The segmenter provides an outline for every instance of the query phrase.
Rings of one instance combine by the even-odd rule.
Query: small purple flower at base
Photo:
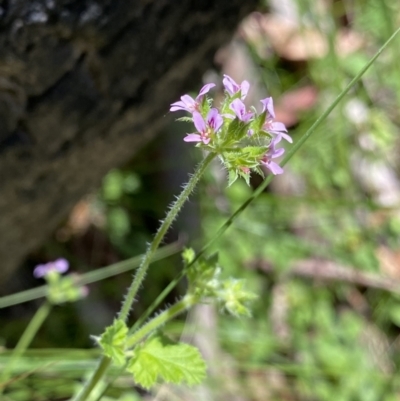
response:
[[[69,268],[69,263],[66,259],[60,258],[56,260],[55,261],[44,264],[40,264],[35,267],[33,273],[34,277],[37,278],[41,278],[53,271],[55,271],[62,274],[66,272]]]
[[[277,163],[272,160],[281,156],[282,156],[285,151],[283,148],[275,149],[275,145],[279,142],[280,142],[281,138],[279,135],[277,138],[272,141],[270,145],[270,149],[268,151],[263,157],[261,161],[261,164],[265,166],[267,168],[273,173],[271,174],[277,175],[282,174],[284,171]]]
[[[206,122],[201,115],[201,114],[196,111],[193,112],[193,121],[198,133],[192,133],[187,135],[184,139],[185,142],[202,142],[207,145],[211,140],[210,135],[217,132],[221,127],[223,123],[223,120],[217,109],[213,108],[207,113]]]
[[[281,136],[284,139],[291,143],[293,142],[292,138],[287,134],[287,130],[285,126],[282,122],[274,122],[273,119],[275,119],[275,115],[272,96],[261,100],[263,107],[262,112],[267,111],[267,116],[263,128],[266,131],[272,134]]]
[[[246,109],[244,104],[240,99],[237,99],[233,100],[229,107],[236,115],[238,119],[246,123],[247,122],[252,118],[254,114],[250,112],[246,112]]]
[[[235,82],[232,78],[225,74],[224,75],[223,84],[227,92],[232,96],[238,92],[239,91],[241,91],[241,98],[242,100],[246,97],[249,90],[250,85],[248,81],[244,80],[240,85]]]
[[[188,111],[188,112],[192,113],[195,111],[199,111],[199,106],[201,102],[204,95],[209,92],[211,88],[215,87],[215,84],[211,83],[203,86],[199,93],[195,99],[188,95],[184,95],[181,97],[181,101],[178,101],[172,104],[170,110],[172,112],[180,110]]]

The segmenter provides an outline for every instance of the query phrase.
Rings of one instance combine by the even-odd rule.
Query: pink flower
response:
[[[37,265],[34,269],[33,274],[35,278],[40,278],[45,276],[51,272],[56,271],[60,273],[65,273],[69,268],[69,263],[66,259],[60,258],[56,260],[45,264],[41,264]]]
[[[282,156],[285,150],[283,148],[275,149],[276,144],[280,142],[281,140],[281,136],[277,136],[274,140],[271,141],[270,147],[268,151],[263,157],[261,161],[261,165],[262,164],[272,172],[272,174],[277,175],[281,174],[285,171],[276,163],[272,159]]]
[[[244,80],[240,85],[235,82],[232,78],[225,74],[224,75],[223,84],[226,90],[231,96],[235,94],[239,91],[241,91],[241,99],[243,100],[247,95],[250,85],[248,81]]]
[[[180,110],[188,111],[188,112],[192,113],[195,111],[199,111],[199,106],[201,102],[204,95],[209,92],[211,88],[215,87],[215,84],[211,83],[203,86],[199,93],[195,99],[188,95],[184,95],[181,97],[181,101],[178,101],[172,104],[170,110],[172,112]]]
[[[230,109],[234,111],[234,112],[238,118],[240,120],[246,123],[247,122],[252,118],[254,114],[249,112],[246,112],[246,109],[244,104],[240,99],[237,99],[233,100],[229,107],[230,107]]]
[[[263,126],[263,129],[268,132],[275,135],[279,135],[290,143],[293,142],[292,138],[287,134],[287,130],[284,124],[280,122],[274,122],[275,116],[272,96],[261,100],[262,104],[263,104],[263,108],[262,112],[267,111],[267,114],[265,122]]]
[[[211,139],[210,135],[217,132],[221,127],[223,123],[222,117],[216,108],[212,108],[209,112],[205,121],[199,112],[195,111],[193,113],[193,121],[198,133],[188,134],[184,139],[185,142],[202,142],[207,145]]]

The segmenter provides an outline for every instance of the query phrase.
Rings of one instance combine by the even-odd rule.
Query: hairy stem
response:
[[[190,179],[177,199],[172,205],[166,217],[162,222],[153,240],[149,246],[140,266],[139,267],[125,298],[118,316],[119,319],[126,321],[127,318],[134,302],[135,297],[146,275],[148,267],[154,254],[169,228],[177,216],[183,205],[195,187],[200,178],[203,174],[206,168],[215,156],[215,153],[210,153],[199,165],[197,169]]]
[[[166,217],[162,222],[152,242],[149,246],[145,254],[127,293],[117,318],[126,321],[135,299],[135,297],[145,277],[150,263],[157,249],[172,223],[174,221],[183,205],[195,187],[207,167],[217,154],[209,153],[198,166],[194,174],[193,174],[181,193],[171,207]],[[85,401],[88,397],[93,389],[105,374],[111,362],[109,358],[103,356],[93,374],[87,382],[82,390],[74,399],[74,401]]]
[[[99,383],[106,372],[111,363],[111,359],[103,355],[99,361],[99,362],[95,371],[89,380],[85,384],[81,392],[77,394],[73,401],[81,401],[86,400],[94,388]]]
[[[187,295],[180,301],[176,303],[170,307],[160,314],[155,317],[146,324],[136,331],[132,336],[128,338],[127,343],[127,347],[130,348],[138,343],[152,332],[177,316],[187,310],[198,302],[197,298],[191,295]]]

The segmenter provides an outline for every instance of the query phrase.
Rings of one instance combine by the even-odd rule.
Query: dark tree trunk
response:
[[[38,246],[83,195],[98,185],[103,175],[111,168],[129,160],[164,124],[169,104],[190,88],[198,88],[201,75],[211,65],[216,49],[229,39],[240,19],[255,7],[256,0],[5,0],[0,3],[0,248],[1,263],[0,280],[9,275],[29,251]]]

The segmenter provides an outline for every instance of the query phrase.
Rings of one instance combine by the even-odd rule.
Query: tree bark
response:
[[[102,177],[109,169],[128,160],[164,125],[169,104],[189,89],[199,87],[201,74],[211,66],[215,50],[230,38],[238,22],[257,5],[255,0],[36,0],[9,0],[0,3],[0,247],[1,262],[0,281],[10,275],[28,252],[41,244],[79,199],[99,184]]]

